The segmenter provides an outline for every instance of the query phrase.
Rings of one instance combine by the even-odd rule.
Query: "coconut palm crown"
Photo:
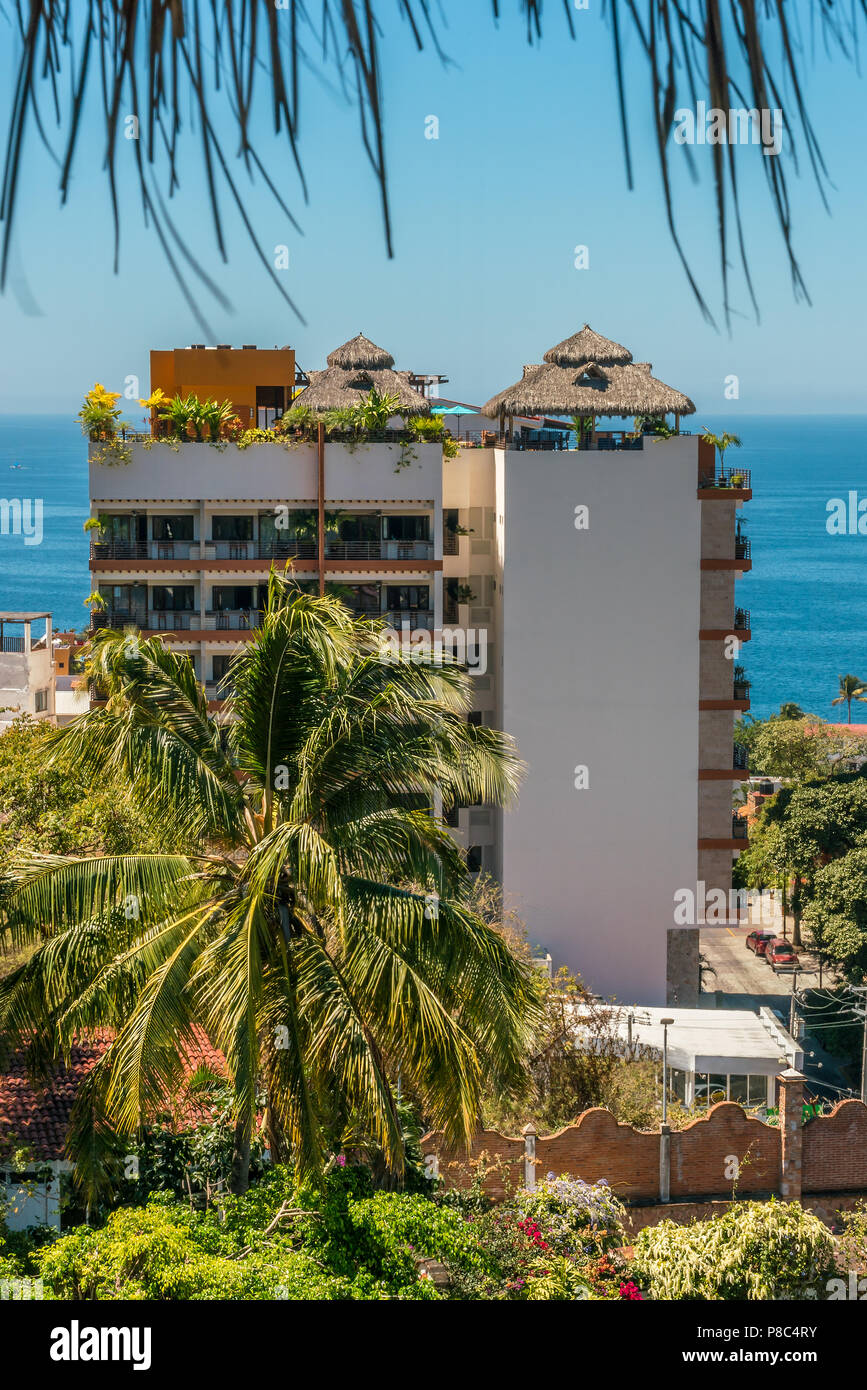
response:
[[[289,578],[272,572],[262,623],[229,667],[226,717],[213,717],[189,659],[132,630],[102,632],[93,640],[88,672],[107,700],[58,734],[55,755],[127,779],[130,796],[172,835],[172,851],[86,858],[22,854],[6,869],[3,901],[9,930],[18,942],[39,942],[32,956],[0,986],[0,1038],[43,1059],[68,1053],[74,1038],[100,1027],[113,1030],[113,1041],[79,1093],[69,1147],[79,1182],[93,1194],[106,1186],[110,1154],[161,1110],[182,1081],[184,1061],[201,1029],[224,1055],[234,1100],[234,1190],[246,1187],[251,1136],[263,1096],[271,1153],[313,1176],[344,1127],[370,1134],[394,1174],[402,1170],[403,1145],[391,1079],[399,1073],[432,1124],[465,1142],[477,1124],[482,1077],[510,1089],[521,1082],[524,1050],[538,1013],[533,972],[470,907],[471,875],[442,822],[422,805],[486,802],[507,805],[515,794],[522,767],[508,735],[467,723],[471,677],[458,665],[399,659],[382,646],[376,625],[353,620],[339,601],[302,594]]]

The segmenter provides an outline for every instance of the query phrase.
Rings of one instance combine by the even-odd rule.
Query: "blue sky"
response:
[[[446,373],[449,393],[468,400],[484,399],[520,376],[522,367],[585,322],[623,343],[710,414],[867,410],[861,329],[867,308],[867,281],[862,264],[867,197],[861,149],[865,83],[849,65],[818,50],[807,91],[834,188],[828,217],[806,169],[790,182],[798,252],[814,304],[795,304],[757,152],[741,162],[748,243],[763,318],[756,324],[736,268],[733,331],[715,332],[702,321],[668,237],[649,129],[633,127],[636,188],[626,191],[609,34],[598,0],[574,15],[579,40],[568,42],[558,5],[548,7],[543,43],[529,49],[514,4],[497,29],[486,5],[444,0],[443,44],[454,63],[444,68],[430,45],[419,56],[395,7],[383,6],[389,71],[384,90],[396,256],[386,258],[376,187],[362,151],[355,111],[311,79],[303,112],[302,153],[311,193],[306,209],[284,144],[272,139],[262,111],[260,150],[302,224],[303,236],[294,231],[267,194],[236,169],[261,246],[269,255],[280,242],[291,248],[285,284],[307,319],[303,325],[275,293],[225,200],[230,259],[224,267],[217,253],[195,160],[187,160],[175,213],[195,255],[233,301],[233,314],[201,296],[215,342],[293,345],[303,366],[322,367],[327,352],[360,330],[393,352],[399,366]],[[129,373],[148,383],[148,349],[204,340],[178,291],[154,236],[144,229],[134,181],[120,168],[124,216],[120,273],[111,274],[112,242],[98,128],[91,115],[85,124],[70,203],[60,210],[54,168],[30,131],[14,266],[42,312],[28,314],[13,289],[1,300],[0,411],[72,411],[95,378],[118,389]],[[719,308],[715,211],[707,161],[698,188],[679,179],[681,232],[713,309]],[[632,42],[627,58],[632,112],[639,119],[646,109],[647,77]],[[5,38],[1,100],[8,98],[13,58]],[[729,373],[740,378],[740,400],[726,402],[722,386]],[[573,247],[589,246],[590,269],[574,269]],[[425,140],[425,117],[439,119],[439,140]]]

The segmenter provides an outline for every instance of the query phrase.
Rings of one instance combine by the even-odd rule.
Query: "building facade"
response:
[[[580,972],[593,991],[645,1003],[695,1006],[699,992],[698,933],[702,893],[730,889],[733,856],[746,846],[744,821],[732,815],[732,783],[748,776],[744,752],[733,744],[733,720],[748,707],[749,688],[738,655],[749,634],[749,614],[735,605],[735,580],[750,567],[749,542],[739,533],[738,510],[750,495],[748,474],[717,466],[713,446],[678,428],[693,403],[656,380],[622,348],[585,328],[480,411],[499,426],[490,448],[469,444],[447,459],[438,444],[301,444],[259,443],[242,451],[234,444],[132,440],[129,464],[109,468],[92,449],[91,470],[93,588],[101,594],[95,625],[135,625],[187,651],[216,708],[232,654],[256,627],[271,564],[291,564],[301,584],[336,593],[354,610],[410,631],[422,627],[465,655],[474,679],[472,720],[513,734],[528,768],[518,804],[504,814],[487,806],[456,807],[447,819],[474,869],[501,881],[508,905],[524,917],[532,943]],[[390,373],[390,356],[360,337],[331,355],[328,373],[311,374],[311,390],[363,392],[363,375]],[[552,448],[510,427],[517,417],[578,416],[573,449]],[[596,418],[629,414],[647,421],[675,415],[675,432],[597,430]],[[273,365],[263,358],[259,384],[256,351],[241,349],[256,401]],[[684,890],[693,890],[697,919],[681,922],[674,914]],[[215,397],[217,385],[199,381],[196,389]]]

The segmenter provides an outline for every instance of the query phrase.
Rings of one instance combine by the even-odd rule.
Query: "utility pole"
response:
[[[796,999],[797,981],[799,972],[796,968],[793,972],[792,992],[790,1000],[789,1031],[792,1037],[797,1041],[797,1036],[795,1031],[796,1019]]]

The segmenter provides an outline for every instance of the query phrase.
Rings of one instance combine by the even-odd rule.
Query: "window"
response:
[[[400,609],[429,609],[429,585],[388,585],[386,606],[389,610]]]
[[[383,539],[395,541],[428,541],[430,537],[430,518],[426,515],[396,515],[382,517],[382,527]]]
[[[748,1101],[751,1106],[764,1106],[767,1104],[768,1088],[768,1078],[763,1075],[753,1075],[748,1076],[748,1084],[749,1088],[748,1097]]]
[[[175,585],[173,586],[153,586],[151,593],[151,606],[154,611],[191,611],[194,607],[194,587],[190,585]]]
[[[34,701],[34,708],[36,713],[45,712],[48,708],[48,689],[44,688],[36,691]]]
[[[481,711],[474,711],[467,714],[467,723],[481,728],[483,721],[483,716]]]
[[[217,611],[247,611],[254,607],[256,591],[252,586],[214,586],[212,596],[213,609]]]
[[[749,1077],[746,1075],[733,1075],[729,1076],[729,1100],[745,1106],[749,1104]]]
[[[467,868],[470,873],[476,873],[480,872],[482,865],[482,849],[478,846],[471,846],[467,852]]]
[[[230,663],[232,659],[231,655],[224,654],[214,655],[212,659],[212,679],[215,681],[222,681],[227,674]]]
[[[170,516],[166,515],[153,516],[153,539],[157,541],[193,541],[193,515]]]
[[[212,534],[215,541],[221,540],[238,541],[251,540],[253,536],[253,517],[249,515],[245,516],[236,516],[220,515],[213,517],[212,523],[213,529]]]

